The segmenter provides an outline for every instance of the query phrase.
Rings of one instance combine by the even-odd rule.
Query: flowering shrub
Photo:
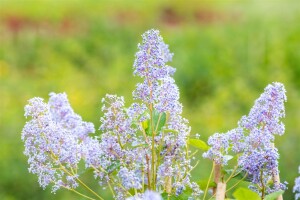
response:
[[[62,188],[72,191],[88,199],[103,199],[103,197],[82,181],[81,176],[86,170],[92,170],[95,178],[101,187],[108,187],[114,199],[126,199],[130,200],[147,199],[151,200],[168,199],[204,199],[214,197],[219,200],[225,198],[234,187],[233,197],[239,200],[248,198],[257,199],[282,199],[282,194],[286,187],[279,179],[278,162],[279,154],[274,144],[276,135],[282,135],[284,131],[284,125],[280,120],[285,116],[284,105],[286,99],[284,86],[280,83],[273,83],[267,86],[264,92],[256,101],[249,114],[241,118],[236,128],[223,134],[217,133],[210,137],[207,144],[203,141],[190,136],[191,129],[188,124],[188,120],[182,117],[182,106],[179,100],[179,91],[172,76],[176,70],[166,64],[172,60],[172,54],[157,30],[150,30],[142,35],[143,41],[138,47],[134,64],[134,75],[141,77],[142,81],[138,83],[133,93],[134,102],[126,109],[124,98],[107,94],[102,100],[103,117],[101,117],[100,136],[93,136],[95,129],[92,123],[83,121],[81,117],[73,111],[65,93],[58,94],[50,93],[50,98],[47,104],[42,98],[32,98],[25,107],[25,116],[31,118],[24,127],[22,133],[22,139],[25,144],[24,154],[28,156],[29,172],[37,175],[40,186],[44,188],[51,184],[53,193]],[[198,182],[192,181],[191,173],[202,158],[197,158],[196,163],[191,161],[197,151],[204,151],[203,157],[212,160],[213,166],[210,176],[204,187]],[[226,184],[234,178],[238,180],[232,187],[226,190]],[[241,181],[249,182],[249,189],[242,187],[237,187]],[[297,180],[294,190],[299,192],[299,185]],[[87,193],[80,192],[77,187],[83,187]]]

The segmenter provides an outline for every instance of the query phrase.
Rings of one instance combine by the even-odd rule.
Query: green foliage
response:
[[[266,195],[265,200],[276,200],[278,196],[282,195],[284,192],[285,191],[279,190],[281,191],[277,191],[270,194]]]
[[[162,127],[166,124],[166,113],[160,113],[156,111],[154,111],[153,114],[153,127],[155,131],[156,132],[157,132],[161,131]],[[152,130],[152,124],[151,126],[150,121],[149,119],[147,120],[143,122],[142,121],[143,128],[144,128],[147,135],[152,135],[153,131]]]
[[[193,146],[204,151],[206,151],[210,148],[209,147],[206,142],[202,141],[204,140],[196,139],[189,139],[188,141],[189,145]]]
[[[236,200],[260,200],[260,196],[256,193],[247,188],[239,188],[233,193],[233,197],[234,196]]]
[[[241,188],[236,189],[232,196],[234,196],[236,200],[261,200],[261,197],[256,193],[247,188],[239,187]],[[277,191],[270,194],[266,195],[264,199],[267,200],[276,200],[276,198],[280,195],[284,193],[284,192],[280,190],[281,191]]]
[[[209,188],[216,187],[217,186],[215,182],[212,181],[211,180],[208,185],[208,182],[210,180],[206,179],[203,179],[205,180],[201,180],[197,181],[198,186],[199,184],[200,189],[204,191],[206,189],[207,185],[207,183]]]
[[[95,127],[99,127],[100,109],[100,99],[107,93],[115,93],[123,95],[129,100],[136,81],[127,77],[132,77],[132,62],[140,36],[146,29],[159,28],[165,40],[170,46],[171,51],[175,53],[173,65],[177,70],[175,79],[180,88],[185,118],[189,119],[192,131],[201,133],[201,138],[205,141],[211,133],[226,131],[236,126],[236,121],[249,111],[254,101],[268,83],[275,81],[283,82],[287,88],[288,101],[286,109],[286,133],[276,144],[282,157],[279,164],[281,180],[287,180],[292,186],[300,160],[299,154],[300,148],[298,144],[300,128],[299,120],[300,116],[300,45],[300,8],[297,1],[262,2],[258,0],[228,3],[214,1],[203,3],[193,0],[188,3],[184,1],[135,1],[131,0],[101,1],[87,0],[83,2],[78,0],[67,1],[0,0],[0,135],[0,199],[74,199],[78,197],[60,190],[55,196],[47,189],[39,188],[36,177],[28,173],[26,157],[22,155],[23,145],[20,139],[20,133],[25,121],[23,114],[23,108],[29,98],[40,95],[47,99],[48,92],[67,92],[74,110],[87,121],[94,121]],[[210,169],[209,160],[202,160],[192,174],[198,179],[206,179]],[[284,194],[284,199],[293,199],[291,186]],[[97,184],[91,179],[90,183],[97,189]],[[235,178],[243,178],[242,173]],[[197,154],[197,158],[201,158],[201,154]],[[202,150],[206,149],[200,144]]]
[[[163,199],[166,200],[184,200],[188,199],[191,195],[192,194],[192,190],[189,188],[185,190],[184,189],[183,193],[177,196],[171,195],[173,196],[168,196],[168,194],[167,193],[163,193],[162,196]]]

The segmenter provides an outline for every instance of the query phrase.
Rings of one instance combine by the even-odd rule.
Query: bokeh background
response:
[[[248,112],[267,84],[276,81],[284,83],[287,90],[288,101],[286,105],[286,134],[275,139],[281,156],[280,161],[281,180],[289,182],[289,189],[285,194],[285,199],[293,199],[292,189],[300,160],[300,1],[286,0],[262,1],[258,0],[230,1],[163,0],[159,1],[145,0],[38,0],[0,0],[0,199],[6,200],[33,199],[81,199],[69,192],[58,191],[56,195],[51,194],[49,188],[44,191],[38,185],[36,176],[28,173],[27,159],[23,154],[24,147],[20,137],[25,121],[23,108],[29,98],[37,96],[47,99],[50,92],[66,92],[75,111],[87,121],[91,121],[99,128],[101,99],[107,92],[124,96],[128,106],[132,101],[131,93],[139,79],[132,76],[134,56],[137,49],[137,43],[142,41],[140,35],[147,30],[153,28],[159,29],[165,41],[175,54],[171,65],[177,68],[175,78],[181,92],[181,100],[184,106],[184,116],[189,120],[192,127],[192,134],[199,133],[204,141],[214,132],[224,132],[235,127],[240,117]],[[194,180],[208,178],[210,162],[203,159],[194,173]],[[96,190],[98,184],[86,178],[93,186]]]

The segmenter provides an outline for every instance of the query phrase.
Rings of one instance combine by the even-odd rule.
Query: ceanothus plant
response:
[[[88,199],[104,199],[102,195],[83,182],[82,175],[85,171],[92,171],[100,187],[109,188],[113,198],[119,200],[126,200],[199,199],[214,198],[221,200],[228,196],[232,196],[228,191],[238,185],[242,180],[248,181],[250,190],[240,187],[232,194],[235,198],[241,200],[243,196],[251,195],[258,199],[282,199],[282,194],[285,189],[285,185],[281,184],[279,178],[278,163],[279,155],[274,143],[275,135],[282,135],[284,131],[284,126],[280,120],[284,115],[284,103],[286,99],[284,86],[280,83],[274,83],[267,86],[263,94],[256,101],[248,116],[243,116],[239,122],[236,128],[224,134],[216,133],[209,138],[208,145],[203,141],[190,136],[191,129],[188,124],[188,120],[182,117],[182,106],[179,100],[179,90],[172,76],[176,69],[166,64],[171,61],[173,55],[159,34],[159,30],[149,30],[142,35],[143,41],[139,44],[134,63],[134,74],[142,79],[133,92],[134,103],[127,108],[123,97],[107,94],[102,100],[102,109],[103,115],[100,119],[100,135],[94,135],[95,129],[92,123],[83,121],[81,117],[73,111],[65,93],[51,93],[48,103],[41,98],[36,97],[31,99],[25,107],[25,116],[30,118],[22,130],[22,139],[25,145],[24,153],[28,158],[29,172],[37,175],[40,186],[44,188],[50,185],[53,193],[62,188],[72,191]],[[192,161],[199,150],[205,151],[202,156],[213,160],[213,166],[209,179],[204,187],[198,182],[192,180],[191,172],[201,160]],[[226,190],[226,184],[233,178],[241,177],[237,184]],[[233,168],[230,164],[232,160],[237,161]],[[299,187],[295,185],[294,190],[299,192]],[[214,182],[210,181],[214,172]],[[86,190],[78,190],[79,186]]]

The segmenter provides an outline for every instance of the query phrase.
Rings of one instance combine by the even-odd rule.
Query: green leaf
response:
[[[225,160],[229,160],[228,161],[232,159],[234,157],[231,155],[226,155],[223,157],[227,159]]]
[[[246,176],[245,178],[246,172],[245,171],[241,171],[237,173],[236,172],[236,176],[235,174],[232,178],[239,180],[243,179],[243,181],[246,181],[251,182],[251,180],[249,176]]]
[[[161,195],[163,199],[164,200],[176,200],[177,198],[173,195],[168,198],[168,193],[162,193]]]
[[[206,144],[207,143],[199,139],[189,139],[188,141],[188,145],[189,144],[199,149],[206,151],[209,149],[209,146]]]
[[[142,126],[145,131],[149,126],[149,120],[146,120],[142,122]]]
[[[282,190],[280,190],[269,194],[265,196],[265,200],[274,200],[279,196],[283,194],[285,192]]]
[[[205,190],[208,182],[208,179],[204,180],[200,180],[196,182],[199,186],[201,188],[199,189]],[[209,188],[216,187],[217,187],[217,184],[213,181],[211,181],[208,186]]]
[[[168,133],[168,132],[177,134],[179,132],[176,130],[168,129],[164,129],[162,130],[166,133]]]
[[[256,193],[247,188],[239,187],[241,188],[236,189],[234,193],[233,192],[233,196],[237,199],[235,200],[260,200],[260,196]]]
[[[192,192],[193,191],[189,188],[186,189],[179,195],[178,196],[172,195],[168,198],[168,193],[162,193],[161,195],[164,200],[186,200],[191,196]]]
[[[166,113],[162,112],[164,113],[159,113],[155,111],[154,114],[154,118],[153,118],[156,131],[159,132],[165,124],[166,122]]]
[[[157,131],[155,132],[159,132],[162,128],[163,127],[165,126],[166,122],[166,113],[160,113],[156,111],[155,112],[154,110],[152,119],[153,121],[153,129]],[[153,131],[152,130],[152,123],[151,125],[150,120],[146,120],[146,125],[142,124],[145,131],[147,135],[152,135]]]
[[[162,193],[161,196],[163,199],[163,200],[167,200],[168,198],[168,193]]]

